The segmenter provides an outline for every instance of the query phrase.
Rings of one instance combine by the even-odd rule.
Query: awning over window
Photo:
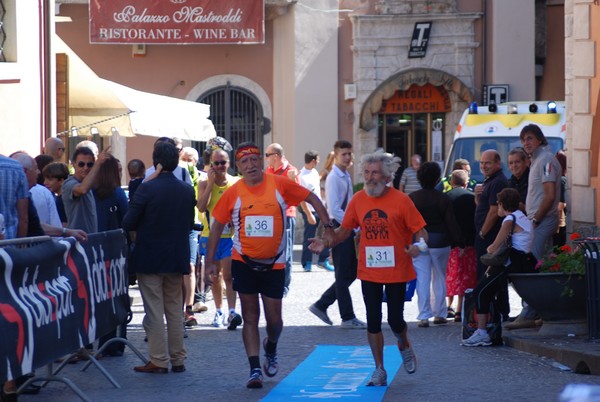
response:
[[[139,91],[98,77],[56,34],[53,45],[56,53],[64,53],[68,55],[68,94],[70,135],[89,135],[96,132],[101,135],[110,135],[117,131],[122,136],[146,135],[158,137],[164,136],[199,141],[206,141],[216,135],[213,124],[208,118],[210,114],[210,105]]]

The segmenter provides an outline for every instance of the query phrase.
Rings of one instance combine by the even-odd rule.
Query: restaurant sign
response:
[[[90,43],[135,44],[253,44],[264,43],[264,27],[265,11],[264,0],[115,0],[111,1],[91,1],[89,5],[90,19]]]

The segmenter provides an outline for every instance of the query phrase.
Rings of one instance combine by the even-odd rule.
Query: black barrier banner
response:
[[[26,374],[90,343],[109,332],[126,319],[129,309],[128,280],[126,259],[128,249],[124,232],[120,230],[90,234],[88,242],[80,243],[72,238],[49,241],[27,248],[10,248],[0,249],[0,380],[11,379]]]

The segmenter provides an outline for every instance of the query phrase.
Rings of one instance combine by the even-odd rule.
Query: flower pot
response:
[[[554,335],[554,329],[546,325],[561,324],[560,334],[585,334],[587,330],[586,321],[586,305],[585,276],[580,274],[553,273],[517,273],[509,275],[515,290],[523,299],[529,305],[539,314],[544,324],[539,334]],[[551,329],[553,333],[549,333]]]

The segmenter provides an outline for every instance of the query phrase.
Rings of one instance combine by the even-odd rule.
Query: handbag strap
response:
[[[516,222],[516,217],[514,214],[510,214],[510,215],[513,219],[512,218],[512,223],[510,231],[505,241],[507,245],[509,248],[512,247],[512,238]]]

